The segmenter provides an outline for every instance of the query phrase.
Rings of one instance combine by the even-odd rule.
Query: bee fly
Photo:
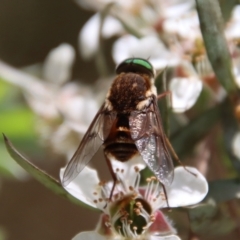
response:
[[[103,149],[110,172],[114,181],[114,185],[110,196],[110,200],[117,180],[111,165],[111,158],[122,162],[131,161],[132,158],[140,155],[144,161],[160,182],[164,185],[170,185],[173,179],[173,165],[171,156],[168,150],[168,144],[162,126],[160,114],[157,103],[157,91],[154,85],[155,71],[153,67],[147,60],[139,58],[131,58],[125,60],[116,67],[116,76],[103,104],[96,115],[81,142],[77,150],[68,164],[63,177],[63,185],[66,186],[77,176],[90,161],[101,145],[103,145]]]

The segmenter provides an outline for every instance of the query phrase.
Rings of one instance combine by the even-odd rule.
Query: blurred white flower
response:
[[[238,159],[240,162],[240,146],[239,148],[240,144],[240,132],[237,132],[234,137],[232,143],[232,150],[234,154]]]
[[[188,0],[157,1],[150,1],[138,0],[124,1],[120,0],[112,1],[90,1],[82,1],[76,1],[80,5],[98,11],[106,8],[109,3],[113,3],[109,9],[108,15],[103,23],[102,36],[106,38],[110,37],[114,35],[123,36],[127,33],[126,30],[131,33],[130,29],[142,37],[146,37],[149,35],[159,35],[158,25],[161,24],[161,38],[166,40],[170,36],[166,37],[167,32],[164,28],[164,26],[171,22],[178,23],[177,31],[182,35],[189,34],[189,31],[184,29],[195,29],[192,19],[194,19],[194,24],[197,18],[196,11],[191,15],[194,5],[194,1]],[[85,24],[80,33],[79,42],[82,55],[87,58],[93,57],[97,50],[99,38],[100,18],[99,12],[97,13]],[[141,51],[147,52],[147,49],[143,48],[137,53],[143,55]],[[150,56],[152,53],[151,51],[146,55]],[[175,36],[171,37],[176,39]],[[183,15],[187,15],[184,18]],[[195,30],[199,32],[199,29]],[[174,39],[168,39],[171,41]]]
[[[192,66],[189,62],[185,61],[175,69],[175,73],[173,77],[170,79],[169,88],[172,94],[172,107],[174,112],[183,112],[191,108],[196,102],[202,90],[202,85],[203,85],[201,80],[196,73]]]
[[[172,107],[174,112],[183,112],[189,109],[194,105],[198,98],[201,92],[202,88],[202,84],[201,80],[195,77],[183,78],[185,77],[181,77],[177,78],[172,78],[169,85],[169,88],[172,94]]]
[[[100,19],[100,15],[101,14],[97,13],[91,17],[85,24],[81,30],[79,34],[79,39],[78,41],[81,55],[86,59],[93,57],[95,53],[96,53],[99,46],[99,39]],[[110,16],[107,16],[104,20],[101,35],[105,38],[109,38],[115,35],[115,34],[123,32],[123,28],[119,21],[118,21],[114,18]]]
[[[43,66],[43,79],[44,79],[49,82],[55,83],[55,84],[59,85],[71,79],[72,67],[75,60],[75,51],[73,47],[70,45],[65,43],[60,45],[52,50],[51,50],[46,59]]]
[[[201,39],[201,32],[199,26],[199,21],[198,16],[196,11],[192,11],[190,12],[186,12],[188,13],[181,15],[178,19],[177,17],[165,19],[163,23],[163,31],[167,34],[173,34],[181,38],[181,42],[185,41],[192,42],[192,45],[196,40],[197,39]]]
[[[76,3],[83,7],[87,9],[89,9],[97,11],[104,9],[108,4],[114,3],[121,6],[122,8],[126,10],[128,9],[132,9],[136,8],[136,3],[142,4],[146,1],[144,0],[127,0],[129,1],[121,0],[75,0]]]
[[[76,178],[64,188],[72,195],[89,206],[100,209],[104,214],[104,220],[100,219],[100,226],[96,231],[78,234],[74,239],[78,239],[98,237],[104,239],[156,239],[179,239],[175,234],[177,232],[171,225],[168,219],[158,210],[165,207],[175,207],[186,206],[198,203],[203,199],[208,191],[208,185],[206,179],[194,168],[186,168],[193,173],[187,171],[183,167],[179,167],[174,170],[174,179],[171,185],[165,187],[168,203],[162,186],[154,177],[146,179],[147,185],[144,187],[139,187],[140,179],[140,171],[146,167],[140,157],[125,163],[112,160],[112,166],[118,182],[114,189],[113,196],[109,202],[110,194],[113,186],[113,182],[101,182],[98,177],[97,171],[86,166]],[[62,180],[65,169],[61,169],[60,176]]]
[[[156,70],[165,68],[167,66],[173,66],[180,62],[180,58],[176,55],[168,50],[165,46],[157,36],[147,36],[140,39],[135,37],[131,35],[125,35],[117,40],[114,44],[112,53],[114,61],[118,64],[127,58],[136,57],[144,58],[149,60]]]
[[[236,5],[233,9],[232,12],[231,17],[228,23],[227,23],[225,31],[226,37],[229,40],[235,40],[240,39],[240,30],[239,26],[240,22],[240,5]]]
[[[57,152],[66,155],[68,159],[74,152],[76,147],[79,143],[97,111],[99,107],[96,94],[89,87],[75,83],[66,83],[71,77],[71,72],[75,56],[75,52],[72,46],[68,44],[62,44],[51,51],[44,62],[42,72],[43,80],[34,76],[15,69],[3,63],[0,63],[0,76],[6,81],[20,88],[23,92],[28,104],[37,116],[36,122],[36,129],[43,143],[53,148]]]
[[[234,60],[235,66],[233,68],[233,73],[235,77],[235,81],[238,87],[240,88],[240,59],[240,55],[239,57],[239,61],[235,61]],[[239,62],[238,64],[237,62],[238,62]]]

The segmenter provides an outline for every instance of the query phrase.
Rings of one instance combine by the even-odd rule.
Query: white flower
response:
[[[69,80],[70,80],[73,63],[75,56],[74,48],[68,44],[62,44],[51,51],[44,62],[42,72],[43,79],[34,76],[13,68],[1,62],[0,63],[0,76],[6,81],[20,88],[23,92],[28,104],[37,116],[36,123],[36,129],[43,143],[51,147],[59,153],[66,155],[68,159],[74,152],[76,147],[79,143],[95,115],[99,107],[96,94],[92,92],[92,88],[72,82],[63,84]]]
[[[118,64],[127,58],[134,57],[138,57],[148,59],[151,63],[157,70],[165,68],[167,66],[173,66],[180,62],[180,58],[179,58],[168,50],[157,36],[152,35],[139,39],[131,35],[125,35],[117,40],[114,44],[112,53],[114,61]]]
[[[176,232],[167,218],[158,209],[166,207],[177,207],[195,204],[202,200],[205,196],[208,190],[208,185],[204,177],[194,168],[187,167],[188,171],[183,167],[179,167],[174,170],[174,180],[170,186],[165,186],[166,196],[161,184],[154,177],[146,179],[147,183],[147,187],[139,187],[140,177],[140,172],[145,166],[140,158],[136,158],[128,162],[124,163],[114,160],[112,162],[112,167],[118,181],[118,184],[115,186],[111,201],[109,201],[110,194],[113,186],[113,182],[104,183],[100,181],[96,171],[86,166],[79,175],[71,182],[65,188],[69,193],[89,206],[100,209],[104,213],[97,230],[93,232],[87,232],[78,234],[73,240],[97,238],[102,239],[123,239],[127,238],[132,239],[179,239],[175,234]],[[60,180],[63,177],[64,169],[61,169],[60,176]]]
[[[99,46],[99,38],[100,18],[100,14],[98,13],[94,15],[85,23],[85,24],[81,30],[79,35],[79,39],[78,41],[79,43],[80,53],[84,58],[88,59],[94,56],[95,52],[96,53]],[[118,33],[120,33],[123,31],[123,27],[121,25],[119,21],[118,21],[114,18],[110,16],[107,16],[104,20],[101,35],[105,38],[109,38],[113,36]]]
[[[197,39],[201,38],[201,32],[199,26],[199,21],[198,16],[196,11],[192,11],[183,15],[178,18],[176,16],[172,18],[167,18],[163,23],[163,30],[168,34],[175,34],[182,38],[182,39],[186,39],[193,42]]]
[[[240,132],[237,132],[234,137],[232,143],[232,150],[235,156],[240,160],[240,147],[239,149],[240,143]]]
[[[174,76],[170,81],[169,86],[169,88],[172,94],[172,105],[173,111],[178,112],[183,112],[189,109],[194,105],[198,98],[202,90],[202,82],[197,75],[191,64],[186,61],[185,61],[175,69],[176,74]]]
[[[231,18],[227,25],[226,30],[225,28],[225,33],[228,40],[240,39],[240,30],[239,26],[240,22],[240,5],[237,5],[233,8]]]
[[[46,59],[43,66],[43,77],[46,81],[55,83],[59,85],[69,80],[70,80],[71,76],[72,68],[75,58],[75,53],[74,48],[70,45],[65,43],[58,46],[58,47],[51,50]]]

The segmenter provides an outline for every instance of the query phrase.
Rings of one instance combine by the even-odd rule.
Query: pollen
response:
[[[134,168],[135,172],[139,172],[139,170],[138,166],[135,166]]]
[[[148,228],[147,226],[143,226],[142,229],[145,230]]]
[[[151,179],[153,181],[157,180],[158,179],[154,176],[152,176]]]
[[[135,189],[131,186],[129,186],[129,190],[132,191]]]
[[[156,220],[155,216],[151,215],[150,217],[150,221],[153,222]]]
[[[142,203],[140,202],[136,202],[136,206],[140,208],[142,207]]]
[[[151,178],[147,178],[146,181],[147,183],[151,182]]]
[[[128,223],[129,225],[133,223],[133,221],[132,220],[128,220]]]
[[[140,209],[139,208],[135,208],[134,211],[136,214],[136,215],[140,215],[141,213]]]
[[[136,231],[137,231],[138,227],[137,229],[137,226],[133,226],[133,230]]]

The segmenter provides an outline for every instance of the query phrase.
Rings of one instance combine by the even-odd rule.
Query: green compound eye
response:
[[[142,73],[150,75],[150,77],[153,77],[154,75],[154,69],[150,62],[147,61],[147,60],[139,58],[131,58],[125,60],[117,66],[116,71],[117,74],[124,72]]]
[[[135,58],[137,59],[128,59],[123,62],[130,63],[132,63],[143,66],[144,67],[145,67],[150,70],[154,70],[153,69],[152,65],[146,60],[144,59],[139,59]]]

